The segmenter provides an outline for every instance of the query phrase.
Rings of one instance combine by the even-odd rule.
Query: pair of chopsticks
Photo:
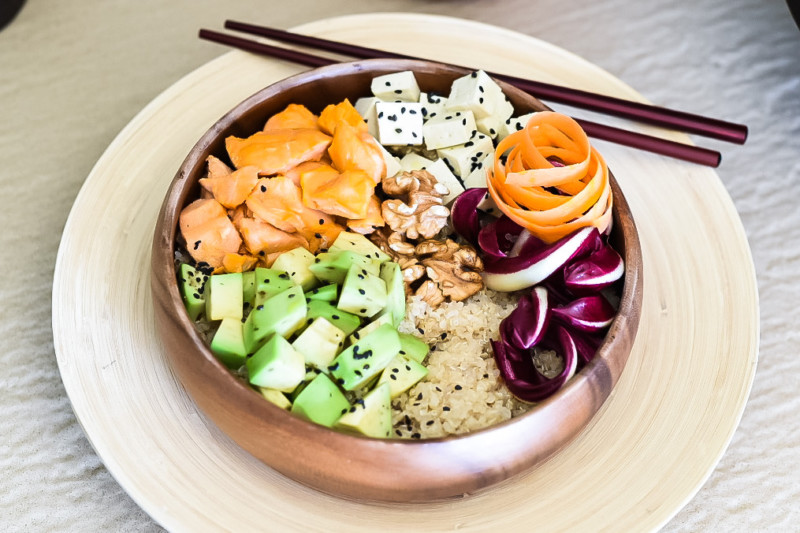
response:
[[[744,144],[748,133],[747,126],[669,109],[507,75],[487,72],[490,76],[508,83],[540,99],[572,106],[666,128],[738,144]],[[721,161],[721,154],[716,151],[584,120],[576,119],[590,137],[711,167],[718,167]],[[277,29],[228,20],[224,28],[283,42],[361,59],[379,58],[424,59],[295,33]],[[252,52],[312,67],[318,67],[338,63],[338,60],[299,51],[283,48],[206,29],[200,29],[199,38]],[[469,67],[459,66],[474,71]]]

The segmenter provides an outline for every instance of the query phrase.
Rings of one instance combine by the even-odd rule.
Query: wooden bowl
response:
[[[332,65],[293,76],[261,90],[232,109],[205,133],[188,155],[171,184],[159,214],[152,247],[151,284],[157,328],[173,370],[199,408],[242,448],[283,474],[299,482],[334,495],[361,499],[400,502],[422,502],[474,493],[546,460],[576,437],[603,404],[621,374],[634,341],[639,320],[642,294],[642,268],[641,251],[633,218],[624,197],[613,177],[614,215],[613,245],[624,254],[626,269],[619,312],[595,358],[553,396],[517,418],[466,435],[424,440],[376,439],[348,435],[303,420],[265,400],[217,360],[186,313],[178,288],[174,263],[177,221],[182,207],[197,197],[208,154],[224,155],[224,139],[230,135],[245,137],[262,128],[267,118],[291,103],[301,103],[318,114],[327,104],[368,95],[372,77],[392,72],[413,70],[422,89],[447,94],[452,81],[468,71],[429,62],[379,59]],[[499,83],[518,113],[547,109],[540,101],[506,84]]]

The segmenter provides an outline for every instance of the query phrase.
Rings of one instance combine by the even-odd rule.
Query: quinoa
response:
[[[518,295],[497,292],[486,289],[461,302],[445,302],[434,310],[417,296],[410,297],[407,306],[407,317],[398,329],[403,332],[417,335],[432,347],[425,363],[429,371],[427,377],[393,401],[393,422],[394,436],[406,438],[430,438],[465,433],[496,424],[526,412],[532,406],[515,398],[504,384],[494,360],[490,340],[497,339],[500,322],[516,307]]]

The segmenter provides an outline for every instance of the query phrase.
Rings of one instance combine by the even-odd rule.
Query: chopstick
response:
[[[721,163],[721,154],[717,151],[638,133],[581,119],[575,119],[589,136],[637,149],[716,168]],[[284,48],[205,29],[200,29],[199,38],[255,53],[293,62],[314,68],[338,63],[338,60]],[[314,42],[316,38],[291,34],[305,39],[310,39]],[[384,52],[389,57],[401,56],[388,52]],[[288,33],[281,30],[267,30],[271,32]],[[418,59],[412,57],[402,56],[400,58]],[[353,46],[336,43],[348,47]],[[226,25],[233,22],[229,20]],[[306,44],[298,42],[295,44]]]

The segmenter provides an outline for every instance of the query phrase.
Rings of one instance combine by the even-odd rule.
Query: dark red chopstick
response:
[[[711,167],[719,166],[721,159],[720,152],[637,133],[580,119],[575,119],[591,137],[642,150]],[[338,60],[314,55],[303,52],[279,47],[205,29],[200,29],[199,34],[200,38],[259,54],[277,58],[312,67],[318,67],[338,63]]]
[[[543,100],[547,100],[667,128],[743,145],[748,135],[747,126],[665,108],[555,85],[496,73],[486,72],[491,76],[504,81]],[[224,23],[226,28],[275,40],[363,59],[371,58],[424,59],[416,57],[299,34],[278,29],[229,20]],[[471,70],[476,70],[469,67],[461,67]]]

